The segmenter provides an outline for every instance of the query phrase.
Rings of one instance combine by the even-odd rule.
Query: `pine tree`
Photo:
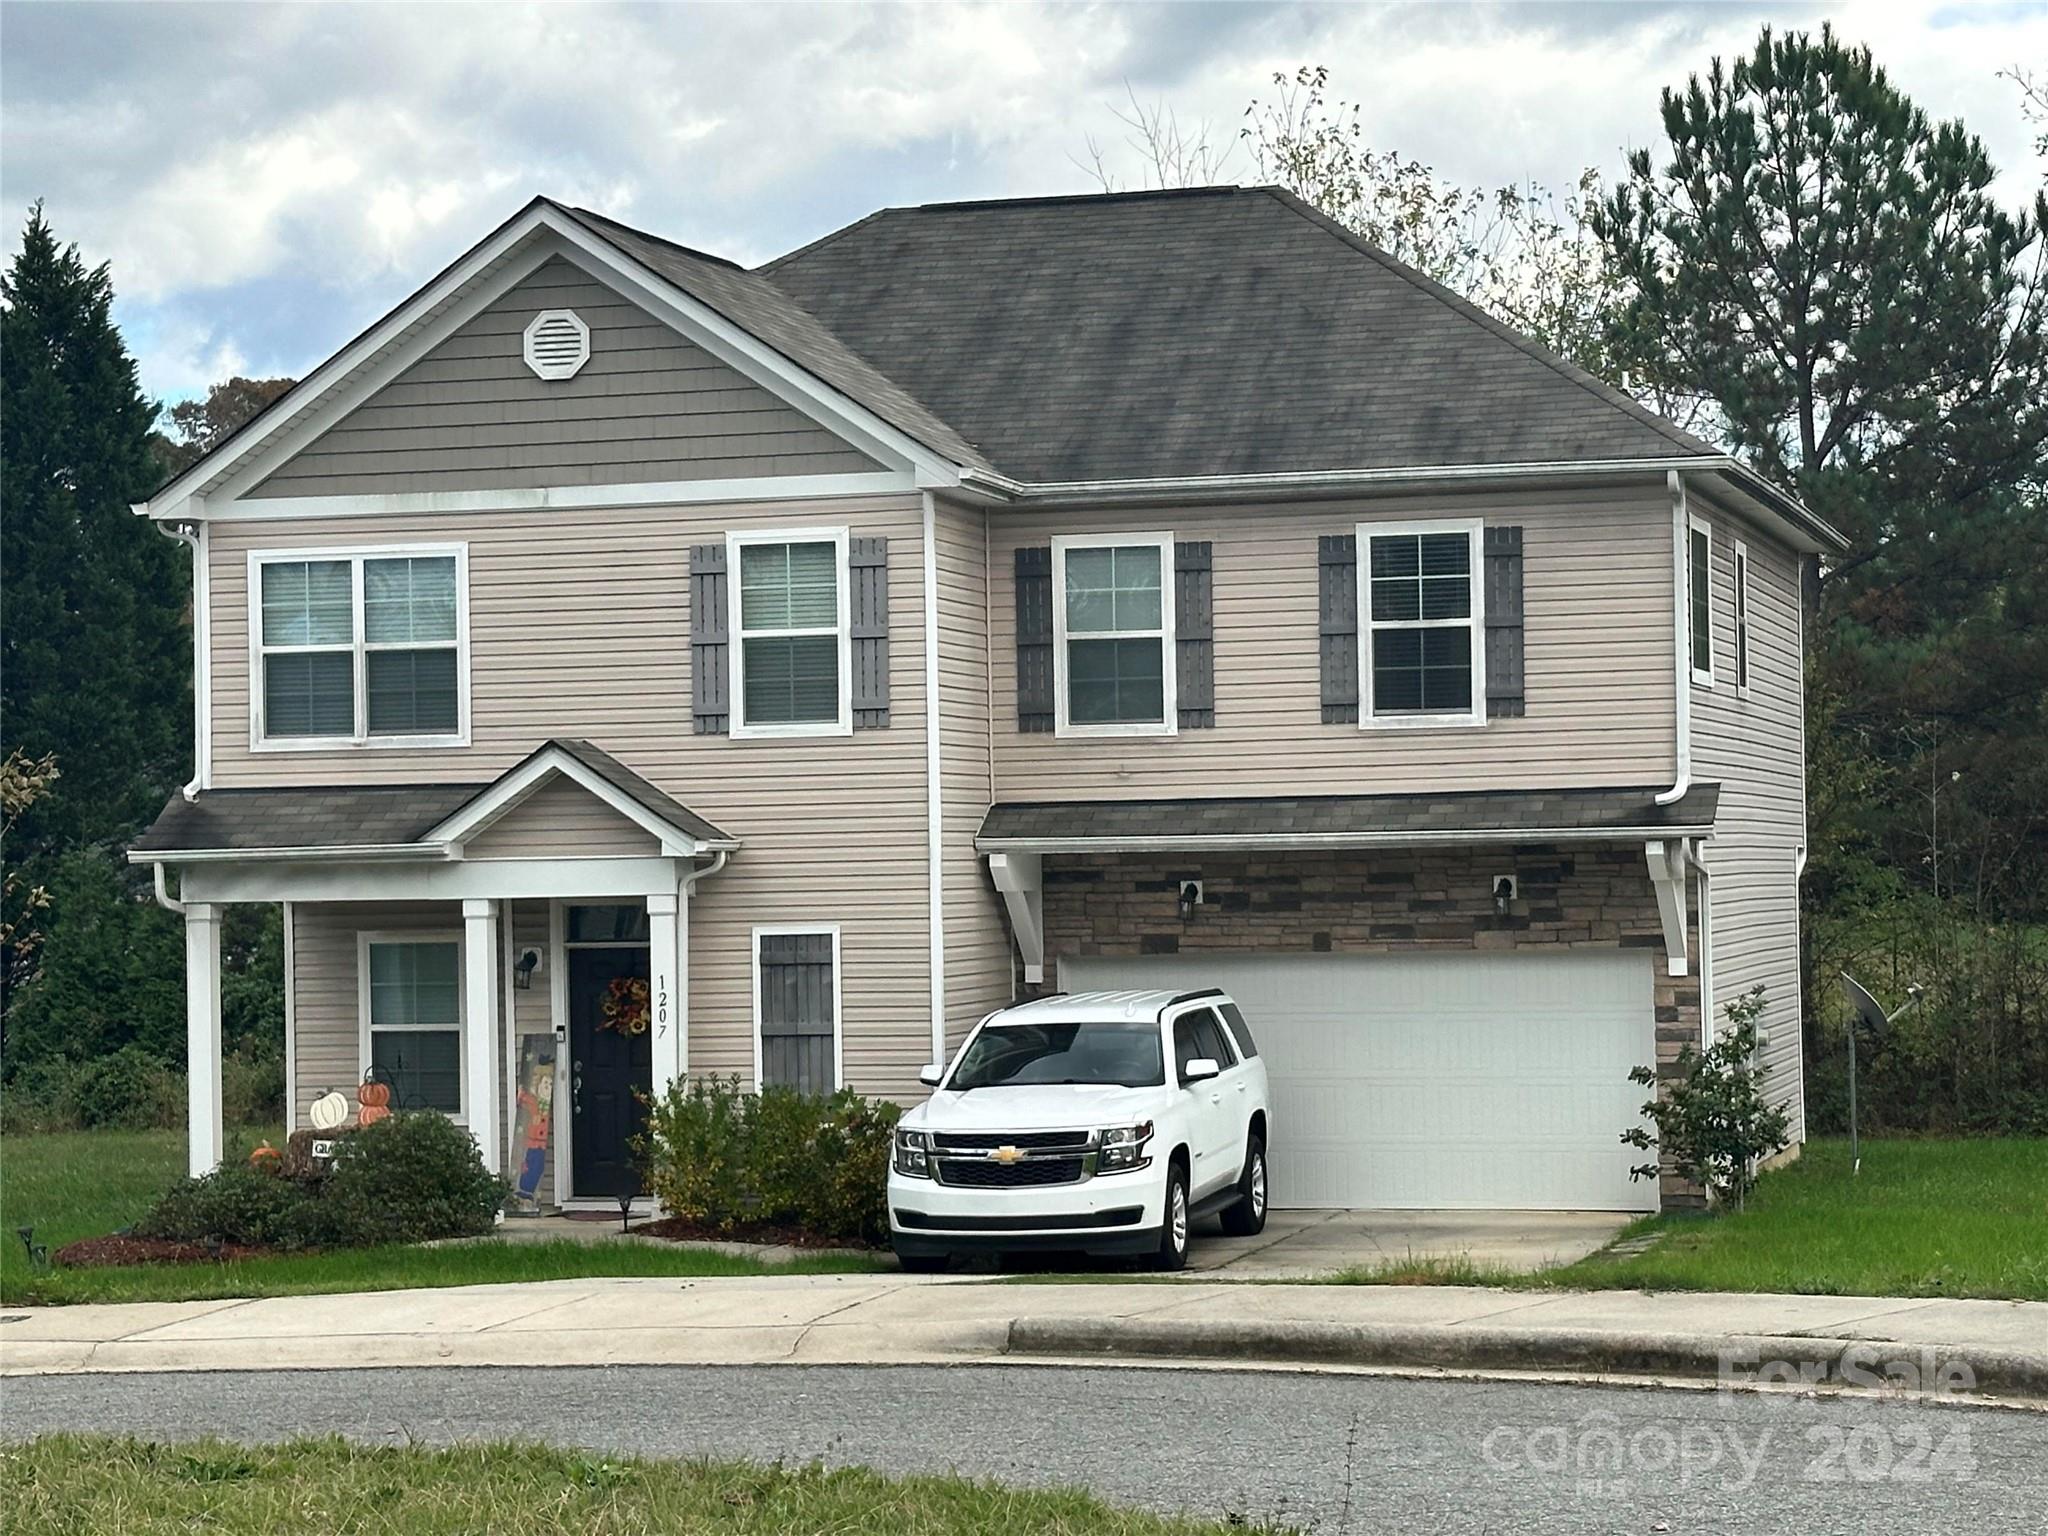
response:
[[[120,842],[132,836],[189,773],[191,720],[188,555],[129,510],[157,481],[149,440],[154,410],[138,388],[135,365],[111,319],[112,285],[107,266],[87,269],[74,246],[60,247],[38,204],[30,213],[21,249],[0,283],[0,579],[4,579],[4,625],[0,625],[0,731],[33,758],[53,754],[62,776],[13,828],[12,863],[32,862],[77,845]]]

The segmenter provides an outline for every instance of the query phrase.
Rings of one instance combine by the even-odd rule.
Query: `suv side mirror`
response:
[[[944,1065],[940,1063],[929,1063],[920,1069],[918,1079],[924,1086],[936,1088],[944,1076]]]
[[[1214,1058],[1198,1057],[1189,1060],[1181,1069],[1180,1076],[1183,1086],[1189,1085],[1218,1077],[1222,1068]]]

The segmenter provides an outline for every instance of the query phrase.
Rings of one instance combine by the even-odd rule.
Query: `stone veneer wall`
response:
[[[1422,949],[1508,950],[1534,946],[1639,947],[1655,951],[1655,1039],[1659,1075],[1671,1076],[1680,1046],[1700,1039],[1696,909],[1687,906],[1695,965],[1686,977],[1669,976],[1660,918],[1641,846],[1607,849],[1523,845],[1425,850],[1301,852],[1248,857],[1079,855],[1046,856],[1043,872],[1045,947],[1050,977],[1055,957],[1231,951],[1381,953]],[[1666,1169],[1660,1197],[1665,1209],[1700,1206],[1701,1192]],[[1493,909],[1493,880],[1506,873],[1516,876],[1518,895],[1505,917]],[[1204,886],[1202,907],[1188,923],[1178,916],[1181,883],[1197,880]]]

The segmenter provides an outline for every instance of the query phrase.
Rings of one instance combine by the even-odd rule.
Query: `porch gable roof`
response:
[[[1657,805],[1657,787],[1444,792],[1347,796],[1286,796],[1206,799],[1001,802],[990,808],[976,837],[976,848],[985,853],[1302,849],[1450,843],[1611,841],[1711,836],[1721,786],[1695,783],[1676,803]]]
[[[637,821],[657,824],[682,842],[706,849],[737,849],[739,841],[696,814],[625,765],[586,740],[558,739],[549,741],[491,781],[438,784],[318,786],[206,789],[190,799],[176,794],[129,850],[130,862],[177,862],[196,858],[277,857],[296,853],[316,858],[435,855],[518,803],[530,789],[562,772]]]

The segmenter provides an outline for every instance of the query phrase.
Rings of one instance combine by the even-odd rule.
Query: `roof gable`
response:
[[[558,255],[547,259],[266,477],[249,495],[256,498],[675,482],[769,475],[868,473],[882,468],[875,460],[691,341],[610,286]],[[571,378],[541,378],[524,360],[524,330],[539,314],[570,310],[589,328],[589,359]]]
[[[932,206],[883,212],[768,266],[775,283],[979,445],[1006,476],[1036,482],[1656,458],[1716,453],[1346,232],[1291,196],[1271,189],[1222,188],[1176,193]]]

